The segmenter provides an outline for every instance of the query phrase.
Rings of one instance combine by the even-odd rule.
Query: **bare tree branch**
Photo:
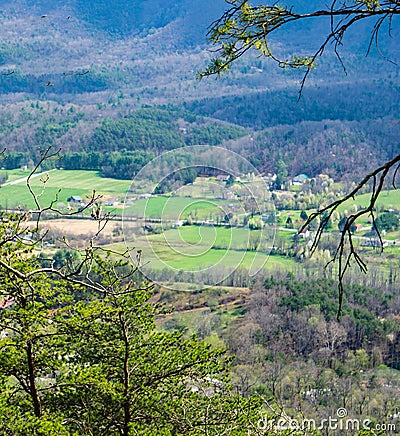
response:
[[[216,74],[220,75],[248,51],[254,49],[284,68],[303,68],[305,72],[300,84],[299,99],[306,81],[318,58],[323,55],[328,46],[332,47],[336,56],[346,73],[346,68],[340,56],[340,50],[343,45],[343,39],[348,30],[358,22],[367,19],[374,19],[367,54],[369,54],[373,45],[384,59],[393,63],[379,48],[379,36],[384,23],[388,23],[388,33],[390,37],[393,17],[400,14],[400,0],[379,1],[375,0],[332,0],[327,8],[298,14],[292,7],[279,6],[276,4],[252,6],[248,0],[225,0],[231,6],[220,18],[211,24],[208,34],[210,40],[216,47],[215,52],[217,56],[212,59],[208,67],[198,74],[199,78]],[[393,171],[392,185],[396,190],[396,179],[400,166],[400,154],[392,159],[364,177],[352,192],[312,214],[299,231],[303,231],[312,222],[320,218],[311,249],[312,254],[315,251],[333,214],[339,206],[352,199],[365,187],[372,182],[372,191],[368,206],[347,217],[333,257],[329,264],[338,261],[338,278],[339,298],[338,319],[341,314],[344,293],[343,284],[344,276],[354,261],[363,273],[367,271],[367,265],[357,252],[351,230],[356,220],[365,215],[369,215],[376,230],[381,249],[383,249],[383,242],[375,221],[375,207],[385,181],[391,171]],[[331,21],[329,31],[322,37],[322,41],[317,49],[307,56],[293,56],[284,60],[272,52],[270,42],[271,36],[279,34],[280,30],[286,29],[290,23],[308,20],[317,18],[327,18]]]
[[[333,214],[339,206],[350,200],[354,200],[356,195],[365,187],[372,182],[372,190],[368,205],[354,213],[347,216],[332,260],[327,264],[338,261],[338,276],[339,298],[338,319],[341,314],[344,290],[343,285],[344,276],[351,265],[353,259],[363,273],[367,272],[367,266],[358,253],[354,246],[354,241],[351,228],[359,218],[366,215],[371,217],[373,226],[376,231],[380,246],[383,251],[383,241],[380,233],[375,221],[375,210],[377,201],[382,191],[385,181],[391,170],[395,170],[391,180],[394,187],[395,181],[400,163],[400,154],[365,176],[364,178],[350,193],[343,197],[311,214],[299,231],[299,233],[306,229],[316,218],[320,217],[321,219],[316,232],[311,249],[312,254],[315,251],[326,228]]]
[[[324,9],[316,10],[305,13],[298,13],[291,7],[278,6],[277,4],[252,6],[248,0],[226,0],[231,6],[222,16],[211,24],[209,28],[208,37],[215,47],[216,56],[210,61],[209,65],[205,70],[198,73],[199,78],[212,75],[219,75],[225,71],[249,50],[254,49],[277,63],[282,68],[301,68],[305,69],[300,88],[300,95],[310,71],[316,66],[317,59],[323,55],[328,45],[332,46],[334,52],[345,72],[347,72],[340,55],[340,50],[344,36],[350,27],[361,20],[370,19],[377,19],[373,25],[370,42],[367,55],[374,43],[381,56],[391,62],[381,51],[379,47],[379,34],[384,23],[389,22],[389,36],[391,32],[391,25],[393,17],[400,14],[400,2],[391,0],[380,2],[373,0],[359,0],[339,2],[335,0]],[[290,58],[282,58],[276,55],[271,48],[270,38],[284,29],[291,23],[317,18],[330,18],[330,31],[324,36],[317,50],[307,55],[298,56],[294,55]]]

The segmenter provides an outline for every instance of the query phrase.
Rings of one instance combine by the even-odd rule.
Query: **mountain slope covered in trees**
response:
[[[114,2],[73,0],[63,2],[56,0],[49,2],[38,0],[27,3],[22,0],[1,2],[0,18],[2,25],[0,29],[0,73],[14,71],[14,75],[0,77],[0,91],[10,99],[21,98],[20,94],[61,101],[106,101],[121,89],[130,104],[172,102],[202,97],[238,94],[285,88],[297,89],[300,75],[289,71],[283,75],[279,68],[261,59],[248,56],[224,80],[196,82],[195,72],[204,69],[213,53],[207,52],[207,28],[228,6],[223,0],[213,1],[176,0],[166,3],[159,0],[129,2],[124,0]],[[329,78],[332,85],[338,82],[354,84],[361,80],[384,79],[397,74],[396,67],[380,56],[374,48],[366,61],[365,54],[370,36],[370,29],[367,24],[358,27],[347,37],[343,57],[349,76],[345,75],[333,53],[329,50],[310,78],[311,82]],[[283,42],[275,42],[277,52],[301,54],[303,41],[295,24],[283,37]],[[391,38],[382,37],[380,49],[395,61],[399,57],[396,42],[396,27]],[[317,43],[327,24],[310,21],[307,28],[307,38]],[[370,61],[375,65],[373,77],[368,67]],[[78,74],[90,69],[90,74],[83,75]],[[315,1],[315,7],[321,6],[321,2]]]
[[[17,0],[2,2],[0,34],[0,90],[2,97],[0,143],[12,153],[23,153],[23,156],[9,156],[6,167],[29,163],[38,157],[38,149],[51,145],[62,148],[64,153],[103,152],[123,153],[140,153],[139,163],[145,154],[197,143],[225,144],[228,139],[233,141],[229,146],[251,159],[260,170],[273,172],[279,159],[284,159],[291,175],[305,171],[311,176],[323,171],[339,179],[345,178],[349,168],[357,167],[361,170],[350,174],[354,178],[398,151],[397,129],[399,76],[397,67],[386,60],[373,47],[368,58],[364,56],[370,35],[369,23],[362,24],[346,37],[343,56],[348,75],[344,74],[334,54],[329,51],[310,76],[300,101],[298,97],[300,73],[293,71],[283,71],[266,60],[249,55],[222,79],[197,81],[195,72],[205,67],[212,53],[207,51],[207,27],[228,6],[223,0],[198,2],[193,0],[175,0],[166,4],[160,0],[130,2],[121,0],[115,2],[72,0],[66,2],[37,0],[30,2]],[[208,117],[214,120],[189,122],[189,131],[184,134],[188,121],[175,119],[172,127],[134,114],[145,105],[171,108],[171,104],[176,108],[184,108],[191,117]],[[296,23],[283,36],[283,43],[276,43],[277,52],[300,52],[303,43]],[[395,61],[399,51],[395,44],[397,31],[394,20],[393,38],[382,37],[379,48]],[[307,39],[318,42],[327,23],[310,21],[307,25]],[[64,164],[81,167],[82,155]],[[311,4],[317,9],[323,2],[316,0]],[[374,73],[368,67],[374,62]]]

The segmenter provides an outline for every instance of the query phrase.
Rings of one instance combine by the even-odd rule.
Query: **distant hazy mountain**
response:
[[[78,25],[80,32],[85,31],[93,40],[104,36],[119,40],[134,37],[142,38],[164,30],[159,40],[152,42],[163,47],[173,47],[174,51],[205,45],[208,26],[222,14],[230,5],[223,0],[67,0],[0,0],[0,18],[17,18],[16,26],[24,25],[22,33],[17,26],[15,30],[24,36],[28,36],[30,29],[32,37],[41,29],[33,19],[42,17],[49,22],[53,30],[65,26],[65,21],[62,26],[53,20],[68,17],[75,25],[74,30],[62,36],[67,38],[74,38]],[[279,35],[279,44],[285,54],[294,50],[301,50],[304,46],[316,50],[323,41],[323,36],[329,31],[330,19],[311,19],[291,24],[289,28]],[[367,49],[374,22],[373,18],[367,22],[354,26],[345,38],[345,51],[348,47],[352,51]],[[393,19],[393,38],[387,38],[387,26],[383,29],[380,47],[383,53],[389,52],[397,60],[399,48],[397,43],[399,34],[400,20]],[[322,0],[292,0],[281,2],[289,4],[295,11],[326,9],[329,2]],[[0,26],[0,40],[10,41],[8,33],[11,28]],[[264,4],[269,2],[261,0],[254,0],[252,4]]]
[[[115,99],[114,93],[120,89],[131,105],[166,103],[228,95],[254,94],[261,90],[285,89],[290,87],[298,90],[300,74],[289,71],[282,72],[274,63],[252,56],[239,63],[227,77],[217,83],[211,79],[198,83],[195,78],[196,72],[206,67],[208,54],[203,50],[207,47],[207,28],[230,6],[223,0],[0,0],[0,70],[6,73],[14,69],[15,75],[0,77],[0,93],[9,95],[12,100],[25,95],[60,101],[72,101],[82,103]],[[344,40],[343,56],[349,75],[345,75],[329,46],[315,73],[310,75],[310,81],[349,84],[362,80],[387,80],[398,83],[398,67],[388,62],[374,50],[369,58],[364,59],[374,21],[357,26]],[[272,46],[283,58],[294,54],[308,54],[319,47],[329,27],[328,20],[307,20],[294,25],[273,41]],[[396,61],[400,60],[398,40],[400,20],[393,20],[393,38],[383,37],[380,43],[380,51]],[[318,9],[326,7],[326,0],[310,0],[306,6]],[[304,0],[289,0],[294,7],[305,8]],[[90,75],[80,76],[73,73],[90,70]]]
[[[142,32],[146,33],[153,29],[158,29],[179,20],[190,22],[190,26],[184,25],[182,30],[189,35],[191,40],[195,36],[203,36],[206,27],[223,9],[224,1],[200,0],[136,0],[132,1],[122,0],[111,1],[107,0],[76,0],[76,10],[78,15],[96,28],[103,30],[115,35],[124,36],[135,34]]]
[[[12,1],[0,1],[1,10],[7,12],[16,12],[20,15],[37,15],[50,17],[62,14],[87,23],[92,30],[105,32],[112,36],[121,38],[136,35],[145,35],[153,31],[164,27],[176,22],[180,23],[181,34],[177,33],[177,37],[182,41],[182,34],[186,35],[188,43],[204,43],[207,26],[220,15],[226,6],[225,0],[111,0],[52,0],[48,1],[42,0],[16,0]]]

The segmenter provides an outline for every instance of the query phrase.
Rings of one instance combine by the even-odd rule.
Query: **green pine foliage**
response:
[[[0,228],[1,252],[0,273],[0,285],[3,303],[0,312],[0,434],[49,435],[136,435],[180,435],[220,434],[225,431],[233,435],[247,435],[252,422],[256,422],[261,405],[258,397],[244,398],[234,393],[228,377],[230,359],[224,350],[216,349],[193,336],[187,337],[176,331],[168,332],[157,329],[155,319],[163,315],[164,309],[151,302],[152,289],[136,272],[135,267],[123,256],[117,260],[109,255],[98,255],[91,244],[78,256],[64,256],[64,261],[57,264],[54,259],[37,258],[34,252],[35,242],[40,240],[40,230],[29,233],[29,243],[26,237],[25,215],[2,216]]]

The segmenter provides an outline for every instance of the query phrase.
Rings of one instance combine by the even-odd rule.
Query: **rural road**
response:
[[[29,174],[28,176],[5,183],[0,185],[0,187],[3,187],[15,185],[24,182],[28,180]],[[34,178],[38,177],[51,172],[54,171],[58,170],[56,169],[53,169],[39,173],[36,173],[31,176],[31,179]]]

